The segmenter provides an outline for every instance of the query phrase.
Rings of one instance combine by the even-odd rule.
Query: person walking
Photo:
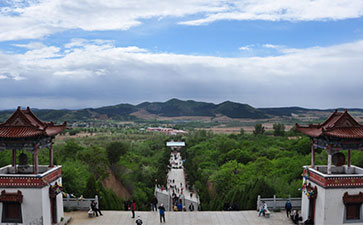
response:
[[[130,206],[130,208],[132,212],[132,218],[135,218],[135,214],[136,206],[135,200],[132,200]]]
[[[135,221],[137,225],[142,225],[143,223],[143,222],[140,217],[139,215],[136,221]]]
[[[285,204],[285,208],[287,217],[289,218],[290,213],[291,215],[292,205],[291,203],[288,199]]]
[[[91,202],[91,208],[94,213],[95,211],[97,218],[98,216],[98,212],[102,217],[103,215],[100,210],[101,209],[97,208],[97,204],[93,199]]]
[[[191,203],[189,206],[189,210],[192,211],[194,211],[194,205]]]
[[[162,223],[162,219],[163,220],[165,224],[165,206],[164,208],[163,204],[161,204],[158,209],[159,209],[160,219],[160,223]]]
[[[154,195],[151,201],[152,205],[152,211],[155,211],[153,210],[157,211],[157,207],[158,201],[156,197]]]

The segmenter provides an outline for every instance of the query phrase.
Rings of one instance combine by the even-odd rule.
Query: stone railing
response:
[[[276,198],[275,194],[273,197],[274,198],[261,198],[260,194],[259,196],[258,194],[257,203],[257,208],[258,210],[260,206],[262,201],[266,201],[264,202],[266,203],[268,208],[273,210],[278,209],[285,209],[285,204],[287,200],[291,200],[290,201],[292,205],[293,209],[301,209],[301,198],[290,198],[292,197],[286,198]]]
[[[96,194],[95,198],[63,198],[63,205],[65,209],[70,210],[88,211],[90,207],[91,203],[92,199],[93,200],[97,203],[97,207],[99,207],[99,204],[98,197]]]

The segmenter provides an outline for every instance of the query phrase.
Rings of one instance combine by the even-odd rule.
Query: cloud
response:
[[[30,1],[25,4],[19,4],[19,2],[9,2],[10,5],[4,6],[0,8],[0,28],[2,31],[0,34],[0,40],[37,39],[58,32],[71,29],[81,29],[87,31],[126,30],[130,28],[141,24],[141,20],[146,19],[164,17],[170,16],[175,17],[181,17],[194,14],[201,12],[217,12],[224,9],[222,5],[216,0],[212,0],[207,3],[202,0],[183,0],[167,1],[151,0],[129,1],[110,0],[106,1],[90,0],[81,0],[77,1],[71,0],[39,0],[35,1]]]
[[[261,20],[276,21],[285,20],[289,21],[338,20],[361,17],[363,13],[363,2],[359,0],[288,0],[265,0],[261,1],[249,0],[224,1],[220,0],[177,0],[171,1],[149,0],[128,1],[110,0],[105,1],[93,0],[33,0],[29,1],[8,1],[0,9],[0,41],[28,39],[38,39],[59,32],[72,29],[80,29],[88,31],[126,30],[141,24],[143,20],[147,20],[153,18],[157,19],[169,17],[180,18],[180,24],[189,25],[199,25],[206,24],[221,20]],[[190,20],[190,16],[197,19]]]
[[[283,46],[270,44],[266,44],[262,45],[263,47],[268,48],[276,49],[283,48]]]
[[[201,25],[210,23],[221,20],[258,20],[279,21],[283,20],[288,21],[315,21],[338,20],[353,18],[360,18],[363,14],[363,2],[359,0],[313,0],[315,1],[307,0],[267,0],[259,1],[249,0],[245,1],[239,0],[241,1],[235,1],[227,7],[225,11],[207,14],[203,17],[198,19],[184,21],[180,24],[189,25]]]
[[[154,53],[134,46],[126,47],[118,47],[109,42],[85,41],[77,45],[68,44],[68,52],[60,53],[59,49],[53,46],[48,46],[37,49],[30,49],[22,54],[14,54],[0,53],[0,108],[11,108],[21,104],[42,108],[77,108],[116,104],[121,102],[138,103],[144,101],[166,100],[173,97],[212,101],[230,100],[249,103],[255,106],[290,106],[295,105],[309,107],[361,107],[361,96],[363,96],[361,71],[363,71],[363,41],[349,43],[327,47],[316,47],[304,49],[284,49],[283,54],[278,56],[229,58],[161,53]]]
[[[252,47],[254,47],[254,45],[245,45],[247,46],[242,46],[238,49],[242,51],[247,51],[251,50]]]

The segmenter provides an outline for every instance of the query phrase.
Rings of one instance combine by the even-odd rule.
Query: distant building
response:
[[[171,142],[167,142],[166,145],[168,147],[184,147],[185,146],[185,142],[179,142],[169,141]]]
[[[155,132],[159,132],[170,135],[184,134],[188,134],[188,132],[181,130],[171,128],[155,127],[149,127],[145,130]]]
[[[19,107],[5,123],[0,124],[0,151],[7,150],[12,152],[12,161],[10,165],[0,168],[0,212],[2,216],[0,224],[47,224],[58,223],[64,217],[62,191],[61,166],[53,165],[53,151],[52,147],[53,141],[56,135],[66,129],[66,123],[58,125],[41,121],[32,113],[29,107],[24,111]],[[49,165],[38,165],[38,153],[41,148],[49,148]],[[27,157],[23,152],[19,153],[19,165],[16,164],[17,152],[25,150],[31,153],[33,165],[29,165]]]
[[[351,150],[363,150],[363,125],[359,124],[345,109],[344,113],[335,111],[326,121],[320,124],[305,126],[296,125],[297,130],[309,136],[312,141],[312,151],[311,166],[304,166],[304,179],[302,189],[302,216],[304,221],[310,217],[314,220],[315,224],[324,225],[346,224],[350,223],[359,224],[363,224],[363,169],[359,167],[351,165]],[[327,165],[315,165],[315,148],[321,148],[326,150],[328,154],[328,161]],[[341,151],[347,151],[347,162],[345,156]]]

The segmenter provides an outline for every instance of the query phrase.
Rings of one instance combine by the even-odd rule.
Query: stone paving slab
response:
[[[258,217],[257,211],[238,211],[228,212],[222,211],[210,212],[206,211],[198,212],[166,212],[166,224],[177,225],[291,225],[293,224],[286,216],[285,212],[277,213],[272,212],[270,218]],[[131,218],[131,212],[121,211],[103,211],[103,216],[88,218],[87,212],[75,212],[65,213],[65,216],[71,216],[72,218],[70,225],[135,225],[136,218],[134,219]],[[136,211],[136,217],[140,216],[143,221],[143,225],[160,225],[159,214],[156,212]]]

